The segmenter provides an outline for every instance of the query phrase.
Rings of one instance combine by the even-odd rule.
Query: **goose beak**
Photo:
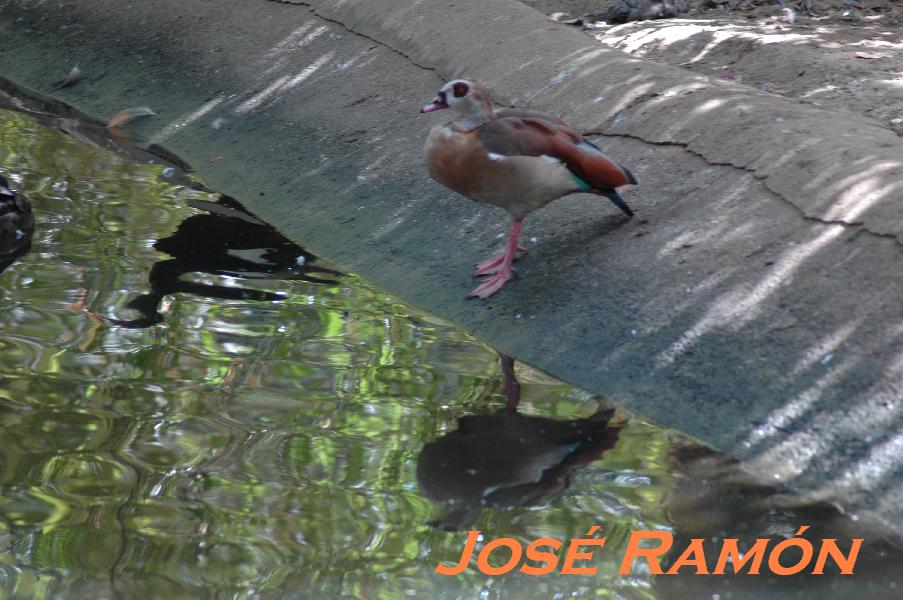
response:
[[[437,96],[432,102],[422,107],[420,111],[422,113],[427,113],[449,108],[448,107],[448,104],[439,97]]]

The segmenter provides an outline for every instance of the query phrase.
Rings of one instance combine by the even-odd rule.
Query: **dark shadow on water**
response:
[[[0,173],[0,274],[18,258],[29,251],[34,230],[34,218],[30,204],[24,196],[12,189],[7,178]]]
[[[19,258],[28,252],[31,247],[31,242],[32,232],[29,232],[19,240],[10,240],[10,243],[0,243],[0,274]]]
[[[16,245],[10,248],[0,247],[0,274],[20,257],[27,253],[31,247],[31,237],[30,235],[23,241],[26,243]]]
[[[187,293],[210,298],[234,300],[278,301],[284,298],[281,294],[246,288],[209,284],[183,280],[182,276],[191,273],[201,273],[247,279],[299,280],[314,283],[331,284],[336,282],[316,275],[340,276],[338,271],[313,265],[316,257],[295,244],[271,226],[255,218],[232,198],[223,195],[216,203],[194,202],[193,207],[208,210],[208,214],[193,215],[182,222],[175,233],[156,242],[154,248],[173,257],[153,264],[149,274],[150,291],[127,302],[126,307],[139,312],[141,316],[133,319],[107,319],[110,323],[129,328],[149,327],[164,321],[164,315],[158,310],[165,295],[177,293]]]
[[[572,472],[600,458],[604,452],[614,447],[618,439],[619,427],[608,426],[615,409],[600,406],[592,416],[583,419],[559,420],[517,413],[520,396],[520,386],[515,377],[512,358],[500,353],[506,399],[506,409],[495,413],[464,416],[458,419],[458,428],[425,445],[417,460],[417,481],[424,496],[449,507],[448,514],[429,524],[443,531],[461,531],[469,528],[485,508],[540,505],[567,488]]]

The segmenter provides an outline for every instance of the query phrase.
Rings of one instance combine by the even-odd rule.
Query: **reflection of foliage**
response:
[[[176,295],[163,324],[140,330],[111,327],[92,315],[130,318],[124,303],[147,289],[147,268],[163,256],[151,247],[195,211],[185,207],[188,199],[215,201],[210,195],[166,183],[160,166],[129,163],[110,153],[40,127],[22,115],[0,111],[0,170],[14,173],[34,204],[38,222],[32,251],[0,276],[0,503],[0,597],[124,597],[287,596],[384,598],[478,596],[487,580],[474,572],[450,580],[431,573],[437,561],[456,559],[464,537],[434,531],[425,526],[436,510],[416,492],[414,469],[418,449],[479,402],[500,402],[495,354],[453,328],[398,303],[349,275],[333,285],[300,281],[242,280],[240,286],[286,294],[283,302],[254,302]],[[479,524],[488,535],[577,537],[593,524],[604,523],[610,542],[597,578],[504,578],[492,585],[507,589],[506,597],[551,597],[556,591],[586,588],[595,597],[614,597],[616,587],[632,587],[631,598],[651,597],[644,577],[615,580],[618,554],[630,529],[664,526],[657,507],[664,492],[666,438],[647,426],[625,427],[619,444],[596,469],[584,469],[569,490],[542,510],[487,511]],[[590,410],[584,396],[558,383],[526,383],[524,410],[571,419]],[[237,283],[225,275],[196,274],[197,281],[227,286]],[[617,580],[607,593],[596,588]]]

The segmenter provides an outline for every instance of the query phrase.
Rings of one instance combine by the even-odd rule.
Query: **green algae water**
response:
[[[670,432],[620,414],[614,436],[555,481],[556,487],[529,505],[477,507],[463,526],[481,530],[485,540],[510,536],[526,545],[539,537],[578,538],[598,524],[609,541],[593,562],[596,575],[485,576],[474,567],[453,578],[434,573],[436,565],[457,563],[467,534],[436,527],[449,508],[423,494],[417,478],[417,461],[425,446],[455,431],[459,417],[502,412],[506,398],[497,354],[458,329],[412,308],[308,253],[243,211],[234,201],[203,190],[163,161],[138,162],[63,130],[61,121],[0,109],[0,170],[34,205],[37,224],[29,249],[0,273],[0,598],[632,598],[713,598],[848,597],[850,588],[836,577],[814,578],[654,576],[641,564],[628,576],[615,573],[632,530],[666,530],[685,545],[690,538],[791,536],[798,525],[819,526],[816,537],[850,538],[849,521],[828,507],[795,504],[775,489],[748,481],[731,462]],[[561,421],[590,418],[603,402],[520,364],[521,414]],[[898,556],[890,545],[873,538],[855,586],[859,597],[894,597],[895,579],[884,565]]]

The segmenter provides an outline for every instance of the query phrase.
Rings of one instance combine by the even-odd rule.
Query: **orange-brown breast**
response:
[[[444,125],[433,129],[427,139],[424,149],[424,156],[428,171],[433,178],[453,190],[467,197],[477,201],[483,178],[481,174],[489,161],[485,152],[478,145],[473,132],[458,132]]]

